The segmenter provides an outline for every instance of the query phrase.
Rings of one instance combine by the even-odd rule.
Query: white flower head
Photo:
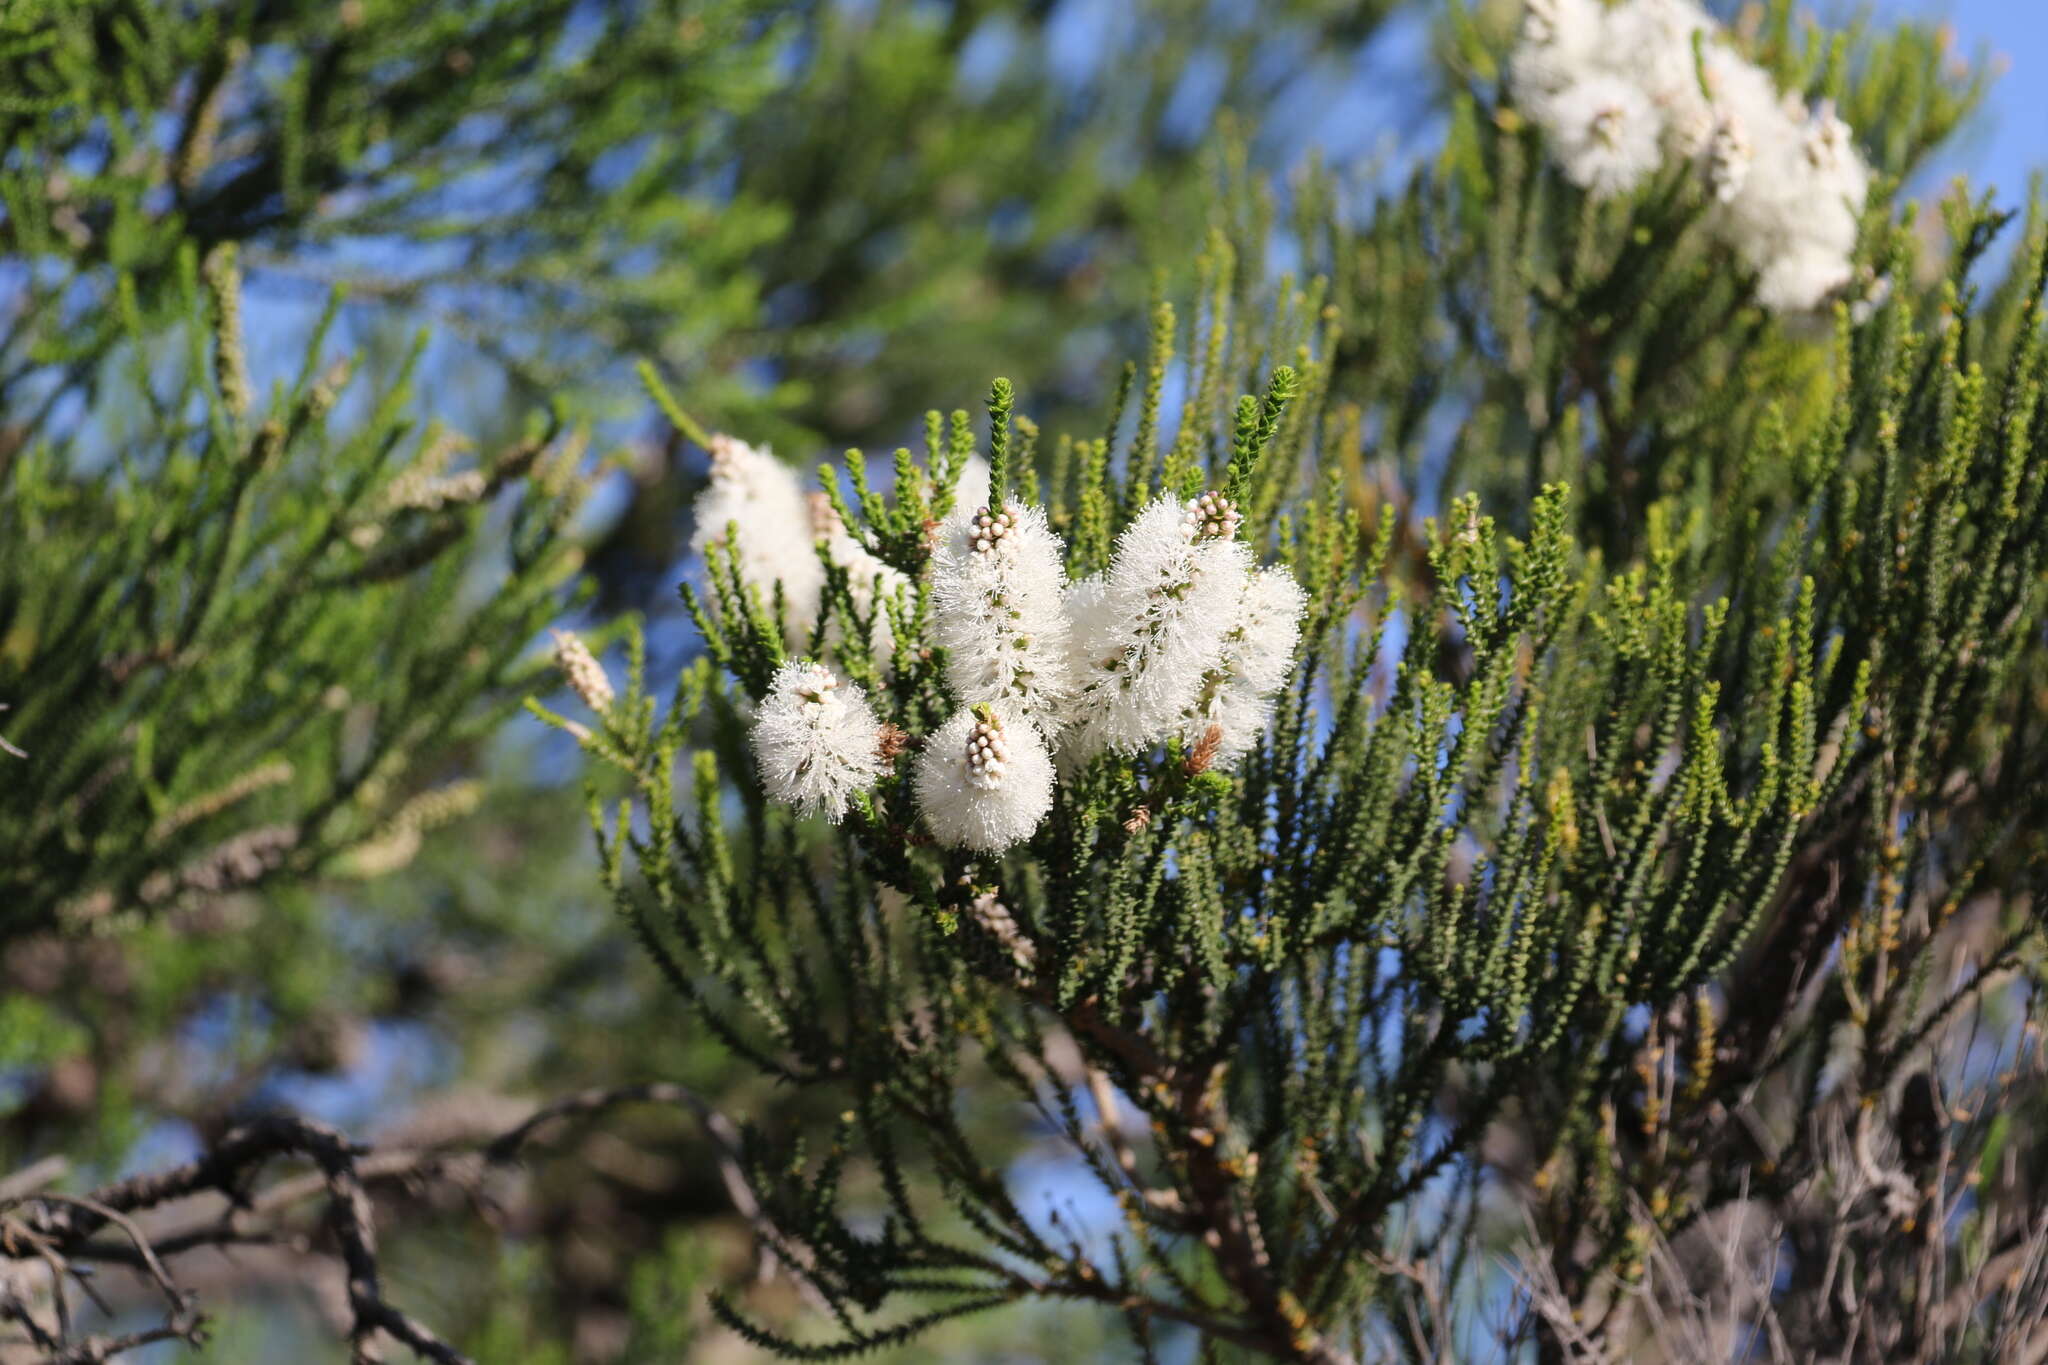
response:
[[[1715,121],[1731,116],[1741,120],[1750,135],[1775,142],[1780,138],[1786,116],[1786,101],[1768,72],[1746,59],[1736,48],[1724,41],[1703,42],[1696,61],[1688,46],[1686,57],[1686,83],[1694,98],[1705,98]],[[1699,93],[1704,78],[1704,95]]]
[[[1049,730],[1057,725],[1074,690],[1069,654],[1069,623],[1061,604],[1065,583],[1061,543],[1050,528],[1042,508],[1011,501],[999,513],[982,506],[957,511],[942,527],[930,563],[932,643],[946,650],[945,678],[954,697],[965,705],[1004,702],[1021,717]]]
[[[1563,88],[1597,69],[1604,41],[1605,13],[1599,0],[1529,0],[1525,6],[1519,40],[1510,57],[1508,73],[1510,91],[1517,105],[1541,122],[1544,103]]]
[[[878,667],[886,669],[894,649],[894,637],[885,602],[907,592],[911,579],[879,558],[848,530],[825,493],[810,494],[811,522],[814,535],[825,542],[831,564],[846,571],[848,592],[858,613],[872,616],[868,644]],[[834,622],[835,636],[840,627]]]
[[[1667,158],[1681,162],[1695,160],[1710,153],[1720,122],[1713,107],[1704,100],[1687,100],[1673,105],[1661,106],[1664,122],[1664,138]]]
[[[812,662],[787,661],[778,669],[758,709],[750,736],[764,788],[771,798],[793,805],[806,817],[822,815],[835,824],[842,820],[855,794],[869,789],[890,770],[888,762],[881,757],[882,727],[859,686],[840,682],[827,668]]]
[[[1671,126],[1698,128],[1707,98],[1701,88],[1694,42],[1706,43],[1714,35],[1714,18],[1691,0],[1624,0],[1609,10],[1600,50],[1602,68],[1610,75],[1623,77],[1643,92]]]
[[[1051,756],[1039,731],[1012,706],[999,703],[964,708],[926,739],[915,768],[914,783],[921,812],[933,835],[941,844],[997,854],[1029,838],[1052,806],[1054,778]]]
[[[772,606],[775,583],[782,584],[786,614],[786,633],[792,641],[806,635],[816,618],[824,571],[815,553],[809,508],[797,475],[768,452],[723,434],[712,436],[710,481],[694,505],[696,525],[690,548],[701,555],[725,542],[729,528],[736,528],[740,578]]]
[[[1824,245],[1810,242],[1795,242],[1764,264],[1757,281],[1757,299],[1765,308],[1780,312],[1800,312],[1814,309],[1832,294],[1851,282],[1854,267],[1845,255]]]
[[[1755,153],[1744,123],[1738,114],[1731,112],[1724,115],[1717,124],[1708,151],[1708,180],[1711,191],[1718,202],[1725,204],[1733,202],[1743,190],[1755,159]]]
[[[1276,565],[1259,569],[1246,578],[1216,665],[1205,678],[1197,697],[1184,716],[1180,737],[1191,749],[1206,742],[1214,730],[1216,746],[1208,765],[1225,771],[1257,744],[1271,720],[1274,696],[1287,685],[1308,599],[1287,568]]]
[[[1599,197],[1626,193],[1668,163],[1696,164],[1714,203],[1707,230],[1758,275],[1757,300],[1774,311],[1793,312],[1814,308],[1852,277],[1858,222],[1871,179],[1849,128],[1826,102],[1810,112],[1795,93],[1779,91],[1771,74],[1743,56],[1697,0],[1527,0],[1520,37],[1509,61],[1509,91],[1541,130],[1564,176]]]
[[[1869,191],[1869,170],[1854,142],[1852,129],[1836,114],[1832,101],[1824,100],[1812,110],[1803,127],[1802,149],[1815,180],[1817,193],[1822,197],[1841,202],[1852,213],[1860,213]]]
[[[1548,110],[1554,149],[1566,178],[1599,197],[1626,194],[1656,172],[1662,161],[1662,123],[1654,104],[1639,86],[1614,76],[1594,75],[1573,83],[1554,96]]]
[[[1069,588],[1065,606],[1074,623],[1073,650],[1080,684],[1060,744],[1062,761],[1082,762],[1104,751],[1134,752],[1160,742],[1177,730],[1186,710],[1195,703],[1206,675],[1217,665],[1253,556],[1234,536],[1237,516],[1224,499],[1185,504],[1168,495],[1149,504],[1122,533],[1109,567],[1100,576]]]
[[[1787,313],[1811,310],[1852,282],[1861,210],[1869,187],[1868,170],[1847,128],[1825,104],[1811,114],[1795,104],[1788,109],[1782,103],[1764,113],[1769,132],[1757,134],[1756,167],[1721,212],[1718,225],[1726,240],[1757,274],[1757,300],[1767,308]]]

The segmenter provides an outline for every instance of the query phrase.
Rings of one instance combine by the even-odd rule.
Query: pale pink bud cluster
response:
[[[990,713],[986,718],[977,718],[968,733],[966,760],[968,782],[979,790],[993,790],[999,787],[1005,774],[1005,764],[1009,751],[1001,727]]]
[[[998,544],[1015,529],[1017,522],[1016,514],[1007,510],[991,514],[989,507],[982,506],[968,527],[969,547],[977,554],[992,554]]]
[[[1182,519],[1183,533],[1189,539],[1231,539],[1243,522],[1242,514],[1231,499],[1215,491],[1207,491],[1188,504]]]

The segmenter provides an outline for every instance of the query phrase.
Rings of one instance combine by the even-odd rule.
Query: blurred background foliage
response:
[[[1540,484],[1586,466],[1579,532],[1617,564],[1642,556],[1656,499],[1733,477],[1773,395],[1793,430],[1825,415],[1826,332],[1772,323],[1711,251],[1642,252],[1643,234],[1683,226],[1566,200],[1497,90],[1517,5],[1349,0],[459,0],[15,0],[0,15],[0,485],[11,499],[37,469],[175,478],[178,452],[137,441],[169,409],[203,434],[225,408],[242,443],[322,379],[301,364],[324,345],[359,357],[326,438],[276,462],[290,495],[316,500],[342,467],[436,444],[429,416],[485,452],[535,443],[588,477],[556,527],[590,577],[594,616],[649,613],[656,657],[682,657],[672,609],[703,453],[645,416],[629,370],[646,357],[697,418],[805,462],[913,442],[927,405],[969,405],[996,372],[1020,376],[1023,409],[1048,432],[1100,430],[1124,363],[1164,327],[1177,350],[1167,409],[1185,398],[1195,341],[1313,277],[1350,496],[1372,517],[1391,503],[1408,529],[1468,488],[1510,525]],[[595,1083],[671,1077],[758,1115],[808,1103],[734,1071],[713,1041],[693,1035],[595,892],[572,747],[532,725],[494,723],[535,674],[542,623],[587,606],[512,544],[528,497],[567,496],[563,486],[481,499],[438,536],[445,509],[413,509],[441,592],[503,614],[488,663],[469,656],[448,677],[461,719],[419,734],[374,797],[339,758],[259,798],[357,811],[330,841],[186,912],[83,938],[26,909],[106,882],[105,856],[83,854],[77,887],[27,886],[24,867],[0,868],[0,1158],[0,1171],[55,1153],[107,1174],[182,1155],[241,1116],[286,1104],[365,1133],[490,1126],[519,1099]],[[434,1296],[412,1304],[486,1362],[744,1358],[699,1319],[695,1285],[745,1269],[749,1245],[688,1118],[634,1112],[565,1143],[487,1220],[467,1208],[419,1209],[390,1240],[391,1278]],[[1730,14],[1784,82],[1835,92],[1882,174],[1909,182],[1978,105],[1985,77],[1930,28],[1861,21],[1819,32],[1780,3]],[[1034,1309],[924,1340],[903,1358],[1076,1359],[1115,1354],[1105,1323]],[[328,1336],[288,1263],[222,1269],[252,1282],[209,1355],[266,1359]],[[220,321],[220,293],[197,280],[231,247],[249,388],[275,398],[235,413],[218,367],[151,373],[161,341]],[[0,607],[0,734],[36,752],[27,594]],[[387,844],[407,801],[479,777],[477,804],[443,832]],[[133,849],[113,883],[132,892],[191,851]],[[356,641],[363,687],[396,657]],[[388,595],[360,608],[392,631],[406,618]],[[1021,1182],[1045,1133],[1014,1135]],[[126,514],[69,523],[78,547]],[[19,561],[0,592],[60,565]],[[1929,215],[1928,277],[1942,267],[1938,216]],[[1427,572],[1414,537],[1392,571]],[[1288,359],[1243,353],[1223,373]]]

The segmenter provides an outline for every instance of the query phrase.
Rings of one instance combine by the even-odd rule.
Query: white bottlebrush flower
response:
[[[1706,93],[1701,88],[1695,53],[1696,38],[1711,52],[1714,21],[1694,0],[1625,0],[1608,11],[1601,46],[1602,68],[1608,74],[1632,83],[1648,97],[1677,158],[1690,158],[1703,148],[1714,127]]]
[[[1012,707],[1000,704],[966,707],[926,738],[915,769],[914,780],[919,806],[929,829],[940,844],[997,854],[1029,838],[1052,805],[1054,773],[1049,751],[1039,731]]]
[[[1811,112],[1793,95],[1779,92],[1769,74],[1724,44],[1707,49],[1703,65],[1717,120],[1717,138],[1707,157],[1707,177],[1720,207],[1711,222],[1718,235],[1758,274],[1757,301],[1775,312],[1799,312],[1814,308],[1852,279],[1859,218],[1869,186],[1868,171],[1849,129],[1826,102]],[[1723,136],[1732,127],[1740,141]]]
[[[1719,119],[1708,150],[1708,183],[1714,198],[1723,205],[1733,202],[1742,192],[1754,163],[1754,148],[1741,117],[1731,112]]]
[[[1815,243],[1796,243],[1765,263],[1757,281],[1756,298],[1765,308],[1780,312],[1801,312],[1816,308],[1832,294],[1851,281],[1853,264],[1841,253]]]
[[[1649,97],[1636,85],[1616,77],[1595,74],[1569,85],[1551,99],[1547,113],[1555,153],[1566,178],[1597,196],[1624,195],[1655,173],[1662,161],[1661,120]]]
[[[830,671],[817,663],[789,661],[778,669],[752,723],[751,740],[764,787],[770,798],[793,805],[806,817],[822,815],[834,823],[842,819],[855,794],[871,787],[890,770],[882,755],[883,729],[860,687],[838,681]]]
[[[1809,115],[1802,107],[1781,103],[1766,114],[1768,133],[1751,130],[1757,141],[1756,164],[1740,190],[1723,208],[1719,229],[1758,276],[1757,298],[1765,307],[1785,313],[1812,310],[1852,281],[1861,209],[1869,187],[1868,169],[1845,126],[1825,104]]]
[[[876,556],[847,529],[828,497],[821,493],[811,494],[812,529],[815,536],[824,541],[831,564],[847,572],[849,593],[858,612],[864,616],[873,613],[868,644],[878,666],[886,667],[894,649],[894,637],[885,602],[907,592],[911,579]]]
[[[1851,280],[1859,217],[1870,175],[1849,129],[1826,103],[1810,113],[1796,96],[1779,91],[1770,73],[1744,57],[1697,0],[1528,0],[1517,45],[1509,60],[1509,92],[1539,127],[1564,175],[1597,196],[1624,193],[1666,164],[1695,164],[1716,204],[1707,230],[1756,273],[1758,302],[1778,312],[1803,311],[1819,304]]]
[[[1133,752],[1158,743],[1174,732],[1222,654],[1223,642],[1252,563],[1250,550],[1230,536],[1236,528],[1236,512],[1213,493],[1191,505],[1167,495],[1146,506],[1120,536],[1112,561],[1103,574],[1068,589],[1065,606],[1074,625],[1073,652],[1079,684],[1060,746],[1062,761],[1081,762],[1107,750]]]
[[[1087,675],[1094,662],[1087,654],[1089,645],[1107,640],[1109,620],[1107,575],[1105,571],[1071,582],[1063,594],[1062,605],[1070,626],[1070,657],[1077,672],[1079,685],[1086,688],[1092,680]]]
[[[1705,99],[1715,121],[1730,117],[1739,119],[1752,139],[1779,142],[1788,115],[1786,101],[1768,72],[1746,59],[1736,48],[1724,41],[1704,42],[1696,59],[1688,42],[1685,52],[1685,83],[1693,98]]]
[[[1049,528],[1043,509],[1013,501],[993,515],[985,505],[957,511],[942,527],[930,561],[931,642],[946,651],[945,682],[961,704],[1005,702],[1021,717],[1049,730],[1057,726],[1074,688],[1069,659],[1069,623],[1061,604],[1065,583],[1060,540]]]
[[[1606,15],[1599,0],[1530,0],[1524,10],[1519,38],[1508,65],[1509,90],[1516,104],[1541,122],[1547,99],[1578,80],[1597,71],[1604,42]]]
[[[690,548],[701,555],[725,542],[729,528],[737,528],[737,550],[742,581],[760,592],[764,604],[772,606],[775,583],[782,583],[786,611],[785,630],[792,641],[802,638],[815,621],[824,572],[815,552],[808,501],[794,472],[767,452],[725,435],[712,436],[710,481],[694,505],[696,525]]]
[[[1860,213],[1869,191],[1869,170],[1854,142],[1852,129],[1837,114],[1832,101],[1823,100],[1809,113],[1802,128],[1801,147],[1812,175],[1817,196],[1845,210],[1851,218]]]
[[[1216,666],[1206,675],[1196,700],[1185,715],[1180,736],[1191,752],[1214,738],[1214,749],[1207,757],[1207,766],[1226,771],[1259,742],[1272,716],[1274,696],[1287,685],[1307,603],[1306,595],[1286,567],[1275,565],[1256,570],[1245,581]]]

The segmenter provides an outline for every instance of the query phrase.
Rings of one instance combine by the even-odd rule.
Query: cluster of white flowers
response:
[[[722,434],[712,436],[710,480],[694,505],[696,527],[690,547],[701,556],[734,538],[741,581],[771,603],[778,582],[783,594],[785,632],[791,645],[804,643],[821,614],[826,571],[815,547],[822,541],[831,564],[846,572],[848,592],[858,613],[873,618],[868,641],[877,662],[885,667],[895,643],[885,603],[909,585],[907,577],[878,558],[847,529],[824,493],[806,493],[794,471],[767,451]]]
[[[1285,567],[1256,568],[1249,548],[1235,538],[1243,515],[1227,498],[1212,491],[1190,502],[1166,495],[1147,505],[1123,533],[1106,570],[1063,587],[1059,544],[1038,507],[981,508],[943,532],[932,562],[935,636],[947,649],[947,684],[966,707],[926,745],[917,785],[927,823],[942,842],[994,853],[1029,836],[1052,803],[1053,755],[1069,771],[1106,752],[1135,753],[1178,737],[1203,767],[1227,768],[1255,745],[1270,719],[1273,695],[1285,684],[1307,602]]]
[[[1286,568],[1257,569],[1250,549],[1237,539],[1243,514],[1227,497],[1210,492],[1188,502],[1167,495],[1146,506],[1123,533],[1106,570],[1077,584],[1065,580],[1064,546],[1037,505],[965,501],[933,534],[929,567],[929,643],[943,651],[945,685],[960,709],[922,742],[912,782],[926,826],[942,844],[995,854],[1029,838],[1053,805],[1056,757],[1069,770],[1104,752],[1135,753],[1177,738],[1201,768],[1230,766],[1259,741],[1291,664],[1306,600]],[[824,572],[813,547],[822,540],[832,563],[847,570],[858,607],[909,584],[857,540],[820,497],[806,511],[796,478],[765,454],[728,438],[717,438],[711,486],[698,505],[700,551],[736,527],[742,577],[766,595],[778,580],[798,627],[814,621]],[[778,670],[754,720],[753,743],[765,790],[806,814],[841,819],[856,796],[886,776],[904,736],[881,725],[862,693],[814,662],[792,663]],[[987,495],[987,466],[970,460],[956,493]],[[885,614],[879,613],[872,643],[880,654],[891,645]],[[815,533],[809,545],[789,533],[793,521]]]
[[[888,773],[889,765],[883,756],[884,730],[859,686],[840,682],[828,669],[816,663],[791,661],[779,667],[756,715],[750,736],[765,790],[773,798],[796,806],[800,814],[840,821],[857,793],[867,790]]]
[[[1670,163],[1690,164],[1703,176],[1716,202],[1709,222],[1714,232],[1758,273],[1758,301],[1777,311],[1810,310],[1850,281],[1860,215],[1871,178],[1850,130],[1826,101],[1809,109],[1795,94],[1780,94],[1769,74],[1740,55],[1695,0],[1527,0],[1521,35],[1510,62],[1509,83],[1514,100],[1541,128],[1566,177],[1597,195],[1624,194]]]

